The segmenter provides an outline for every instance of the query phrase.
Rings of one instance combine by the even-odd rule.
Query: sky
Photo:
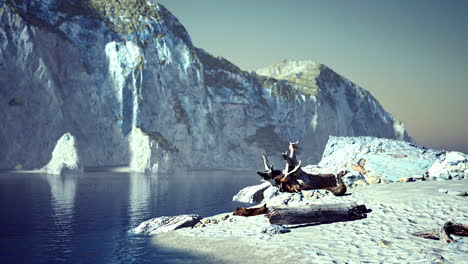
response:
[[[222,56],[245,70],[258,69],[286,59],[310,60],[327,65],[338,73],[371,92],[387,111],[403,122],[410,136],[419,144],[431,148],[462,151],[468,154],[468,32],[468,1],[460,0],[354,0],[281,0],[238,0],[234,1],[218,0],[160,0],[159,2],[171,11],[187,29],[195,45],[217,56]]]

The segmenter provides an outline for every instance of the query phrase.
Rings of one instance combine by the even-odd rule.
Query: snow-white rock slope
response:
[[[459,152],[430,149],[408,142],[385,139],[370,137],[330,137],[321,160],[317,165],[308,166],[303,169],[311,173],[337,173],[340,171],[349,171],[343,178],[345,184],[352,184],[359,180],[363,180],[368,183],[391,182],[406,180],[434,180],[463,179],[468,177],[468,156]]]

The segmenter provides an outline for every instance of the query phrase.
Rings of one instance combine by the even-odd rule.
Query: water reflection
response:
[[[130,180],[129,203],[129,209],[128,207],[129,215],[129,224],[133,227],[138,225],[141,220],[149,217],[147,209],[149,205],[150,201],[151,191],[151,176],[143,174],[135,173],[131,173],[129,176]]]
[[[71,236],[73,233],[74,214],[76,191],[77,187],[78,175],[53,175],[45,174],[41,177],[45,177],[50,187],[51,199],[52,218],[54,222],[54,237],[56,248],[53,250],[59,250],[65,255],[69,254],[72,250],[70,244]]]
[[[59,225],[65,227],[70,227],[70,223],[72,222],[75,202],[76,190],[78,175],[51,175],[47,174],[42,176],[44,176],[49,184],[51,192],[52,199],[51,204],[54,216]]]
[[[154,200],[156,200],[156,206],[157,206],[159,199],[167,196],[169,188],[169,181],[168,179],[171,175],[161,173],[157,174],[152,174],[130,173],[129,178],[130,183],[129,190],[129,224],[132,228],[138,226],[141,222],[149,219],[153,217],[151,210],[149,210],[154,204]]]

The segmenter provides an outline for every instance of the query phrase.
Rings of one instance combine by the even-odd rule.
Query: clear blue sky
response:
[[[186,27],[195,45],[217,55],[222,56],[244,69],[256,69],[287,59],[313,60],[327,65],[337,72],[370,91],[389,112],[404,122],[409,133],[418,143],[429,147],[468,152],[468,1],[458,0],[354,0],[291,0],[287,1],[269,0],[246,1],[200,0],[195,1],[177,0],[162,0],[158,1],[171,11]]]

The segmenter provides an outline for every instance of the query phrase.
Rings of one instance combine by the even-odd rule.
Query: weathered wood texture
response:
[[[233,213],[233,215],[242,216],[255,216],[257,215],[266,214],[268,211],[266,204],[261,207],[257,208],[250,208],[240,207],[236,209]]]
[[[328,223],[344,221],[348,221],[366,218],[369,211],[364,205],[359,205],[352,203],[344,203],[342,204],[330,204],[312,205],[304,207],[273,208],[270,208],[267,216],[271,224],[283,224],[288,225],[314,223]]]
[[[446,222],[441,228],[414,233],[413,234],[413,235],[429,239],[440,240],[446,243],[451,243],[456,241],[450,235],[466,236],[464,237],[468,236],[468,225],[459,224],[459,223]]]
[[[336,176],[337,180],[337,185],[332,187],[328,187],[324,189],[331,191],[335,196],[342,196],[346,193],[347,189],[347,188],[342,179],[342,175],[343,176],[345,172],[343,171]]]
[[[326,189],[330,191],[335,195],[339,196],[345,194],[347,189],[341,178],[345,174],[341,171],[338,175],[330,174],[308,174],[301,169],[301,162],[296,160],[296,153],[298,142],[290,143],[289,148],[290,154],[282,153],[282,157],[285,159],[286,165],[284,171],[276,170],[270,165],[265,155],[262,156],[265,169],[265,172],[256,172],[265,180],[270,181],[273,185],[278,186],[281,192],[299,192],[304,190],[321,189]]]

